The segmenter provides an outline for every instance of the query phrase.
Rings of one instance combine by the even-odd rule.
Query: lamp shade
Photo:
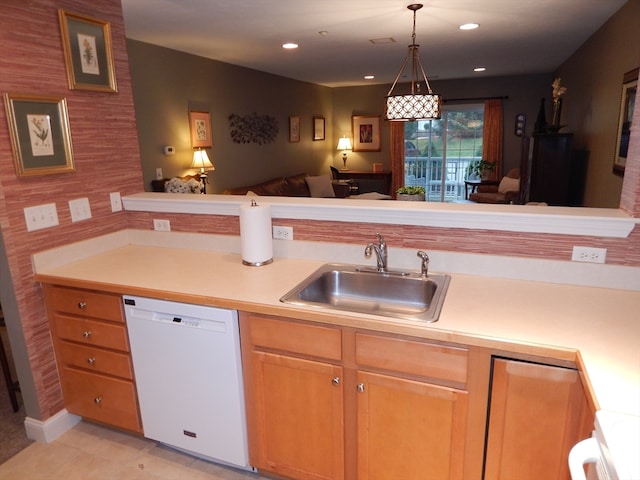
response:
[[[345,136],[344,136],[340,138],[337,146],[337,150],[343,151],[344,150],[351,150],[352,148],[351,142],[349,138]]]
[[[206,169],[211,170],[215,170],[214,166],[209,159],[207,154],[205,150],[198,149],[194,151],[193,160],[190,168],[195,169],[200,169],[202,172]]]
[[[391,95],[386,97],[386,119],[394,121],[414,121],[417,119],[437,119],[441,118],[441,96],[436,94],[405,94],[403,95]]]

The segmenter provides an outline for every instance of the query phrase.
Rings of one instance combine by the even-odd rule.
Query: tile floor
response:
[[[35,442],[0,466],[0,480],[15,480],[164,480],[260,480],[266,478],[256,474],[222,466],[201,460],[158,444],[150,440],[102,427],[91,423],[82,422],[49,444]]]

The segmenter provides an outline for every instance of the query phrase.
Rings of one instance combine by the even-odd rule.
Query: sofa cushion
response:
[[[286,187],[284,195],[294,197],[307,197],[311,196],[310,190],[306,182],[307,173],[301,173],[296,175],[290,176],[285,178],[286,183]]]
[[[519,178],[512,178],[505,176],[501,181],[498,187],[498,193],[514,192],[519,191],[520,187],[520,182]]]
[[[305,179],[310,191],[311,197],[324,198],[335,197],[335,194],[332,183],[331,178],[327,173],[327,175],[311,176],[307,176]]]

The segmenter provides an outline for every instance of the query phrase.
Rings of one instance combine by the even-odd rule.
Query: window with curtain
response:
[[[441,120],[406,122],[404,128],[404,181],[405,185],[426,187],[426,201],[441,202],[461,201],[465,198],[465,181],[469,175],[469,169],[472,162],[482,159],[483,145],[484,104],[444,106]]]
[[[463,105],[443,105],[442,118],[438,120],[407,122],[392,122],[391,127],[391,161],[394,183],[394,190],[403,185],[425,186],[427,201],[442,202],[462,201],[465,197],[465,182],[468,178],[471,164],[482,159],[497,163],[493,174],[497,179],[501,175],[502,151],[502,101],[492,99],[482,103]]]

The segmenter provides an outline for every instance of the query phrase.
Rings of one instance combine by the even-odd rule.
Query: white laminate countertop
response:
[[[72,245],[34,255],[34,270],[38,281],[74,286],[91,284],[98,289],[237,309],[379,330],[471,345],[476,345],[573,361],[580,357],[599,408],[631,415],[640,416],[640,292],[458,274],[453,274],[439,320],[431,324],[335,311],[329,313],[312,308],[286,305],[278,301],[281,297],[325,262],[318,260],[276,257],[272,264],[260,267],[243,266],[240,254],[224,247],[217,251],[186,242],[182,245],[160,241],[134,243],[123,233],[79,245]]]

